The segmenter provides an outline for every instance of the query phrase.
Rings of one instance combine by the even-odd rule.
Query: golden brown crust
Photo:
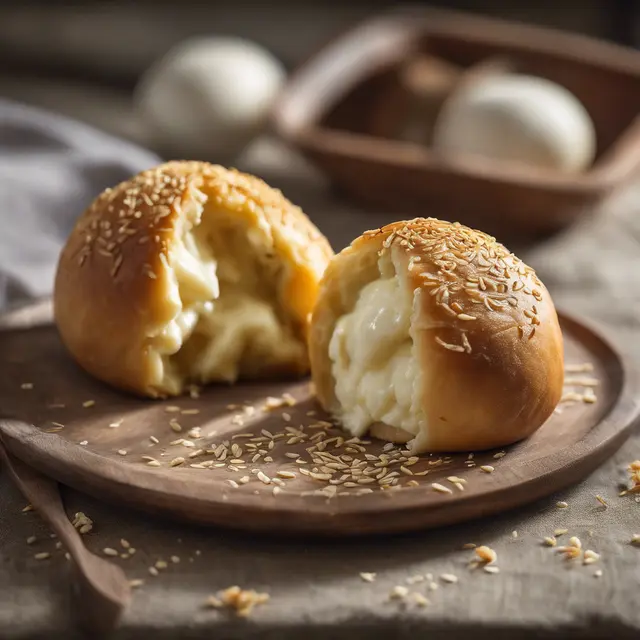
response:
[[[321,284],[321,292],[312,322],[311,357],[314,380],[320,401],[330,412],[339,412],[327,348],[337,319],[352,308],[363,285],[380,276],[376,262],[379,252],[390,252],[396,265],[403,265],[399,276],[414,293],[413,337],[423,376],[422,401],[429,433],[416,441],[415,446],[432,450],[482,449],[506,445],[530,435],[548,418],[560,399],[564,375],[562,338],[554,305],[548,292],[532,270],[491,237],[463,226],[433,219],[416,219],[398,222],[364,234],[334,258]]]
[[[152,360],[147,336],[168,323],[177,311],[166,300],[170,270],[168,259],[187,201],[193,197],[192,189],[198,189],[227,212],[247,219],[249,225],[262,225],[270,230],[276,255],[288,266],[288,276],[280,292],[280,302],[305,340],[310,315],[315,299],[320,276],[333,253],[327,241],[300,209],[292,204],[280,193],[256,177],[202,162],[174,161],[143,172],[101,194],[78,220],[61,254],[55,281],[54,308],[56,322],[63,341],[80,365],[97,377],[119,387],[145,395],[158,395],[150,385]],[[290,373],[303,373],[309,368],[306,362],[291,363]]]

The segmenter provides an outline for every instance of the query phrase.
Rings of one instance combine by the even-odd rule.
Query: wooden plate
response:
[[[264,385],[215,386],[202,391],[200,398],[182,398],[164,402],[140,400],[118,393],[85,375],[68,357],[50,321],[50,308],[45,302],[8,314],[0,322],[0,400],[4,419],[0,424],[0,436],[10,452],[39,470],[75,488],[112,502],[197,523],[290,534],[348,535],[397,532],[448,524],[516,507],[575,483],[610,456],[626,440],[638,415],[637,393],[629,370],[607,341],[577,320],[562,316],[568,363],[593,363],[593,372],[567,375],[598,379],[596,403],[567,403],[531,438],[506,449],[506,456],[495,458],[496,451],[476,453],[471,462],[466,454],[447,456],[432,455],[413,460],[386,465],[401,488],[381,490],[377,477],[383,467],[377,467],[374,475],[348,473],[363,481],[336,486],[301,474],[314,468],[306,448],[323,441],[330,441],[323,451],[340,457],[333,466],[360,464],[361,472],[378,464],[384,443],[374,441],[363,446],[346,443],[336,450],[342,432],[327,427],[305,381],[272,383]],[[219,450],[223,439],[240,447],[210,468],[191,468],[217,458],[212,453],[188,457],[199,449]],[[264,411],[265,399],[291,393],[297,404]],[[283,479],[284,487],[262,482],[279,472],[295,472],[296,479]],[[463,492],[446,479],[452,475],[463,479]],[[438,493],[430,483],[451,487],[452,493]],[[142,456],[153,456],[162,466],[149,466]],[[301,465],[292,457],[296,452],[309,463]],[[493,465],[494,473],[482,472],[480,465]],[[250,480],[234,488],[228,480],[239,483],[244,475]],[[194,446],[175,443],[178,438],[188,439]],[[175,458],[185,458],[184,464],[169,466]],[[339,479],[345,470],[329,469]],[[200,426],[202,438],[189,429]],[[401,455],[397,449],[386,453],[391,457]],[[256,407],[239,410],[228,405]],[[251,433],[261,441],[239,435]],[[261,449],[260,460],[251,460]]]

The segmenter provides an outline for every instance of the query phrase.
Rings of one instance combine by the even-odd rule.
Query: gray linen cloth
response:
[[[135,557],[120,563],[129,577],[144,580],[113,639],[194,639],[353,640],[357,638],[456,640],[466,639],[517,640],[585,638],[627,640],[640,635],[640,548],[630,545],[631,535],[640,532],[640,505],[631,497],[617,497],[623,467],[640,457],[640,436],[636,433],[614,457],[577,486],[523,508],[456,526],[404,536],[371,539],[297,542],[180,525],[105,504],[71,490],[63,491],[68,514],[83,510],[95,520],[94,531],[83,540],[95,552],[118,545],[123,537],[139,549]],[[79,125],[38,111],[0,102],[0,270],[6,279],[3,297],[45,294],[50,290],[56,255],[74,219],[100,189],[158,161],[153,155]],[[537,268],[561,307],[608,324],[638,362],[640,351],[638,338],[640,295],[638,189],[613,202],[608,211],[523,255]],[[73,605],[68,594],[68,568],[36,513],[20,513],[25,502],[4,473],[0,473],[0,638],[73,639]],[[304,207],[338,250],[360,232],[395,219],[396,215],[360,211],[333,196],[319,177],[281,149],[259,146],[242,167],[263,176]],[[271,593],[271,601],[246,621],[202,606],[206,596],[233,583]],[[567,563],[539,542],[560,526],[603,555],[595,566]],[[459,575],[459,584],[440,583],[438,591],[427,591],[426,582],[411,587],[429,595],[430,607],[401,606],[388,600],[390,590],[415,575],[446,573]],[[487,543],[497,551],[501,573],[495,577],[466,567],[471,553],[460,550],[466,542]],[[181,558],[155,579],[147,569],[159,558]],[[39,562],[32,557],[36,551],[52,551],[52,562]],[[375,583],[363,583],[359,572],[377,572]],[[569,509],[556,509],[557,500],[568,501]],[[596,494],[607,498],[607,509],[595,500]],[[34,546],[24,544],[31,534],[38,537]],[[603,577],[593,577],[599,567]]]
[[[50,294],[58,254],[76,218],[99,192],[141,170],[160,162],[155,155],[127,142],[110,136],[81,123],[22,104],[0,99],[0,306],[28,297]]]

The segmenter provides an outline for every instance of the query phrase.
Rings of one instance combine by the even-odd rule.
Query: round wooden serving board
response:
[[[476,452],[471,463],[467,454],[421,456],[418,461],[393,462],[386,466],[400,488],[381,489],[377,477],[384,443],[373,440],[363,446],[336,441],[345,434],[321,421],[328,420],[313,400],[308,381],[212,386],[201,391],[199,398],[186,397],[167,401],[145,401],[114,391],[86,375],[69,359],[50,320],[50,306],[45,302],[15,311],[0,319],[0,411],[0,437],[10,453],[61,482],[105,500],[187,521],[284,534],[349,535],[398,532],[453,523],[522,505],[575,483],[610,456],[627,438],[639,413],[635,385],[620,357],[605,339],[578,321],[562,315],[567,364],[592,363],[593,372],[566,374],[572,378],[596,378],[596,403],[565,403],[533,437],[505,449],[506,455],[495,458],[496,451]],[[321,441],[329,441],[324,450],[338,467],[360,465],[354,479],[370,478],[360,482],[329,486],[328,477],[314,479],[300,472],[317,468],[306,449]],[[265,399],[291,393],[297,404],[265,411]],[[296,473],[295,479],[281,478],[285,486],[264,483],[280,471]],[[224,441],[242,447],[222,460],[220,445]],[[464,479],[462,491],[446,478],[454,476]],[[432,482],[449,487],[452,493],[434,491]],[[150,466],[142,456],[152,456],[161,466]],[[334,469],[331,478],[340,479],[346,470]],[[193,446],[169,443],[185,437]],[[480,470],[481,464],[494,466],[492,474]],[[187,433],[194,427],[201,427],[201,437]],[[170,467],[171,460],[183,457],[186,462]],[[402,455],[398,449],[386,452],[392,458]],[[295,452],[308,464],[296,463]],[[192,458],[188,457],[200,448],[205,452]],[[191,468],[214,463],[219,467]],[[260,460],[251,461],[261,448]]]

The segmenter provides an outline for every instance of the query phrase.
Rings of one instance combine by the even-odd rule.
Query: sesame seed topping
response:
[[[104,555],[113,557],[117,557],[119,555],[118,551],[112,548],[107,547],[103,549],[103,551]]]
[[[491,473],[495,470],[493,466],[489,465],[483,465],[479,467],[483,472],[487,473]]]
[[[440,579],[445,583],[454,584],[458,582],[458,577],[453,574],[445,573],[440,575]]]
[[[50,558],[50,553],[46,552],[39,552],[41,553],[37,553],[34,555],[34,559],[39,560],[45,560]]]
[[[556,503],[556,507],[560,509],[568,508],[568,503],[563,501],[560,501]]]

